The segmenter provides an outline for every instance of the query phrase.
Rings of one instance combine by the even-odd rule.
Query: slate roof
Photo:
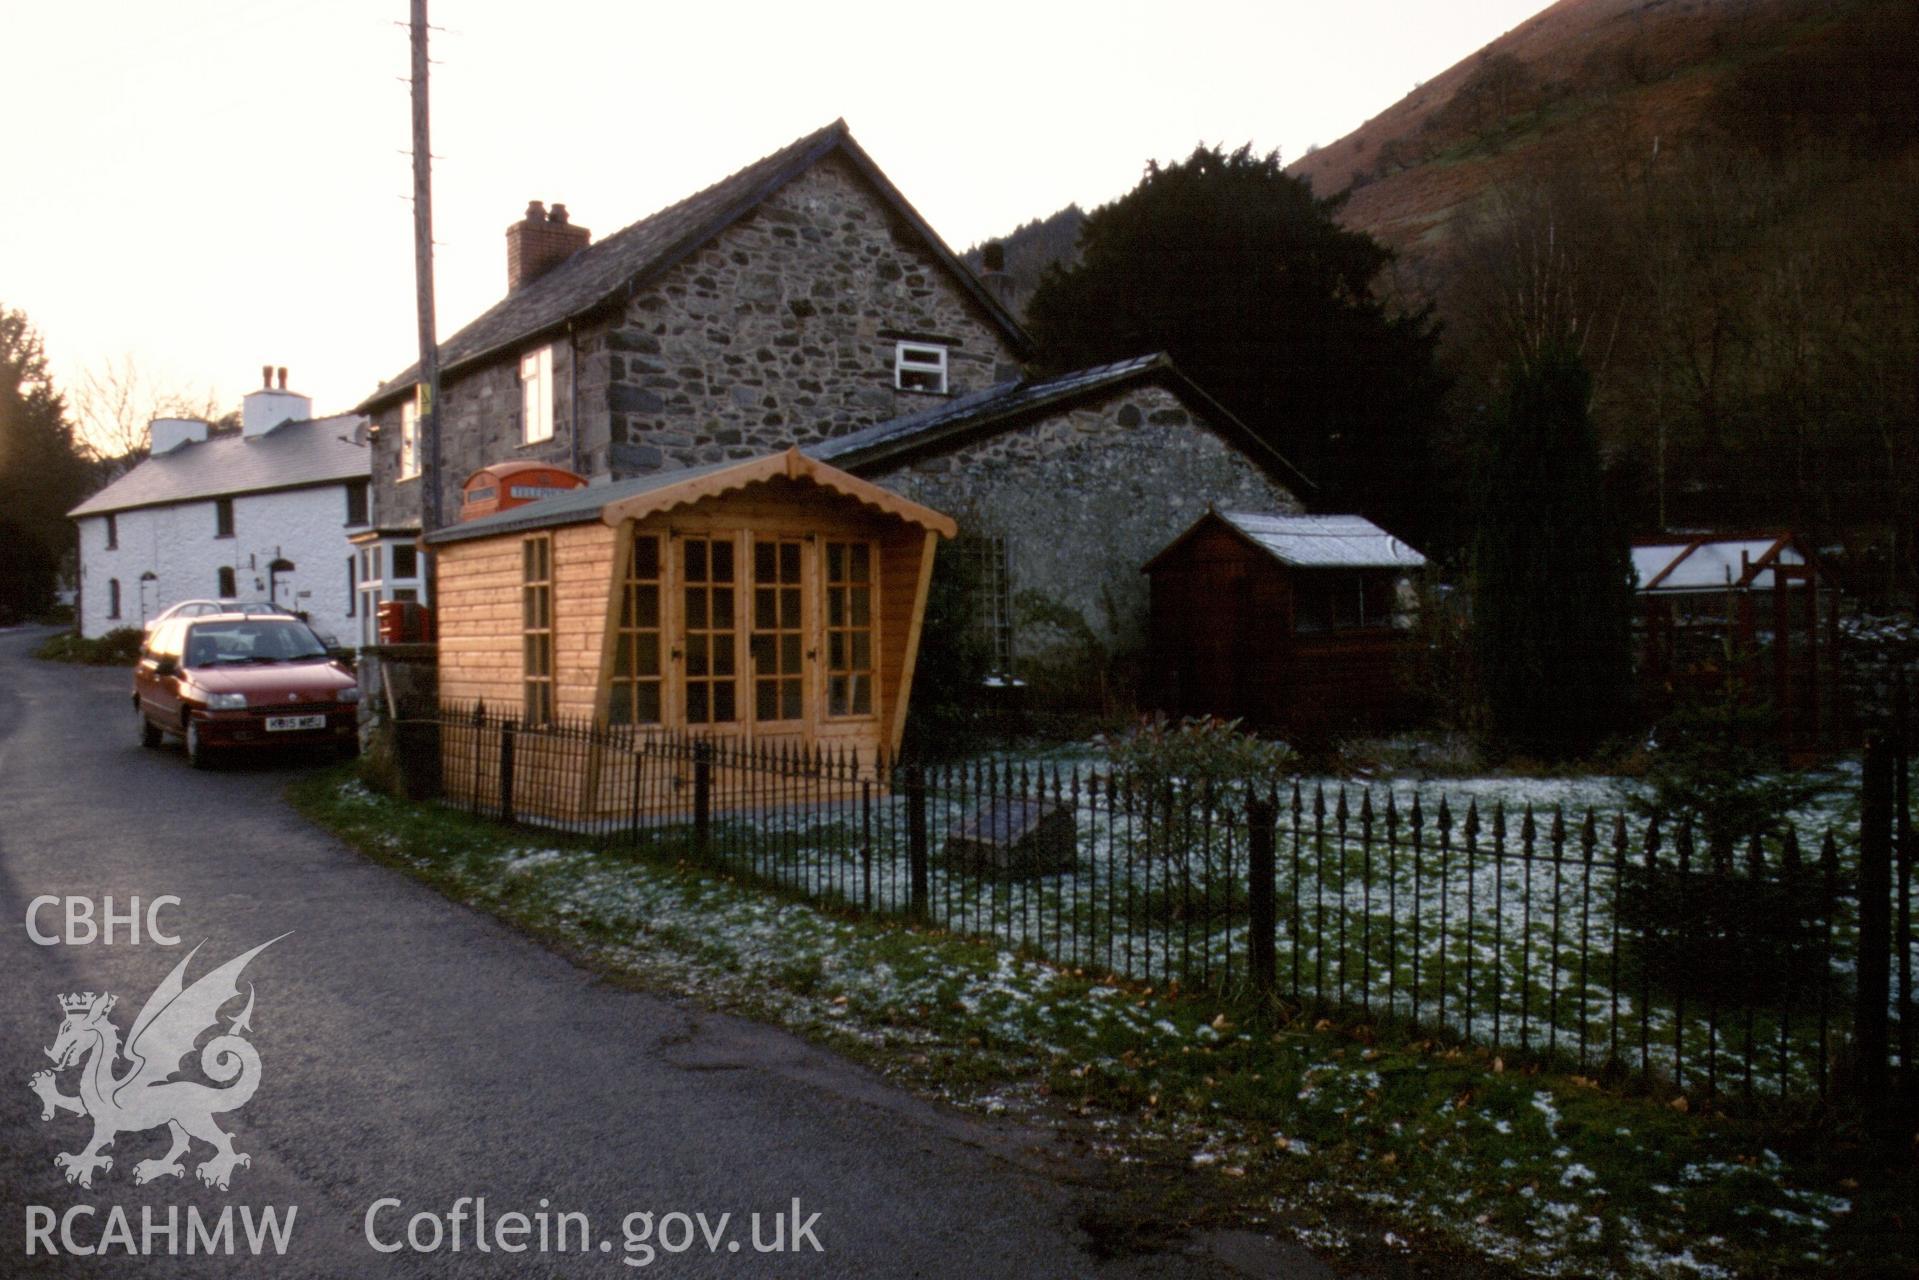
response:
[[[593,521],[608,516],[630,518],[734,491],[750,484],[780,477],[808,481],[826,490],[952,537],[956,531],[950,518],[792,448],[693,468],[664,471],[615,483],[570,490],[438,530],[424,540],[435,545]],[[654,503],[632,503],[635,499],[676,489],[686,491]]]
[[[805,453],[856,472],[906,454],[927,450],[953,437],[1008,427],[1035,416],[1106,394],[1130,383],[1148,381],[1163,385],[1296,492],[1310,492],[1317,487],[1281,454],[1186,377],[1163,352],[1052,376],[1003,382],[924,410],[809,446]]]
[[[1213,513],[1283,564],[1300,568],[1417,568],[1425,565],[1427,557],[1360,515],[1281,515],[1227,511]]]
[[[439,346],[442,376],[515,348],[578,317],[619,304],[753,210],[796,177],[835,152],[847,158],[894,211],[923,238],[937,259],[1022,352],[1031,342],[1014,317],[993,298],[856,143],[842,118],[703,190],[581,250],[540,277],[514,291]],[[359,407],[366,413],[397,396],[418,381],[418,363],[383,385]]]
[[[370,477],[370,449],[352,441],[356,430],[365,420],[355,413],[286,423],[250,439],[236,433],[182,445],[162,455],[151,456],[68,512],[69,517],[95,516],[123,510],[268,491],[289,489]]]
[[[661,471],[610,483],[581,487],[445,527],[427,536],[424,541],[436,545],[482,537],[596,521],[604,507],[611,503],[710,475],[741,465],[739,460],[729,460],[695,467]]]

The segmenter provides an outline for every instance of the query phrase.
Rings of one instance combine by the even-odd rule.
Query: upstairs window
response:
[[[895,363],[895,385],[897,389],[944,394],[948,391],[948,350],[942,345],[902,341],[896,344]]]
[[[520,371],[523,393],[523,443],[530,444],[549,440],[554,436],[552,347],[548,345],[521,357]]]
[[[345,488],[346,502],[346,525],[351,526],[365,526],[369,521],[368,482],[363,480],[356,480],[348,483]]]
[[[110,579],[108,585],[108,596],[109,608],[107,616],[111,619],[119,619],[121,615],[121,596],[120,583],[118,579]]]
[[[417,396],[401,403],[399,480],[417,479],[421,472],[421,454]]]
[[[117,515],[110,513],[105,516],[106,526],[106,550],[114,550],[118,548]]]
[[[235,536],[233,500],[229,498],[221,498],[215,500],[216,514],[216,537],[229,538]]]

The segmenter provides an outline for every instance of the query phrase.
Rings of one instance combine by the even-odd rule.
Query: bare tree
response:
[[[146,458],[150,447],[149,428],[154,417],[187,417],[219,422],[224,416],[212,389],[193,390],[162,382],[130,352],[105,359],[97,366],[83,372],[70,398],[81,435],[94,456],[123,470]]]

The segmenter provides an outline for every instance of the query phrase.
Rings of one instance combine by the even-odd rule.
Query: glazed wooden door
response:
[[[812,740],[816,714],[812,673],[816,666],[813,543],[807,539],[759,534],[751,538],[751,602],[749,610],[749,665],[751,734],[760,744],[800,746]]]

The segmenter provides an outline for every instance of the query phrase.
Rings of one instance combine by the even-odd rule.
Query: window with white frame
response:
[[[399,479],[404,480],[417,478],[421,472],[421,454],[417,396],[401,403]]]
[[[552,346],[548,345],[522,355],[520,372],[523,394],[523,442],[529,444],[549,440],[554,436]]]
[[[948,388],[948,352],[946,346],[928,343],[901,341],[896,344],[895,359],[895,385],[897,389],[945,394]]]

